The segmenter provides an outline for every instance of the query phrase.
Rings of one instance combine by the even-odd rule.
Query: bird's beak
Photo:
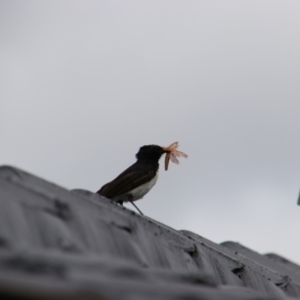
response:
[[[169,153],[171,151],[165,147],[160,147],[163,149],[163,153]]]

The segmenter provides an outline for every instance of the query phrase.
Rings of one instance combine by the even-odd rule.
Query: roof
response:
[[[190,231],[177,231],[148,217],[139,215],[97,194],[82,190],[68,190],[16,168],[3,165],[0,169],[0,297],[13,297],[17,299],[141,299],[182,299],[186,300],[201,299],[243,300],[292,299],[300,296],[300,267],[284,258],[274,254],[262,255],[234,242],[216,244]]]

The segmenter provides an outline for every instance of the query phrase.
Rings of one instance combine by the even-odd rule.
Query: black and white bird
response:
[[[163,154],[168,152],[166,149],[157,145],[147,145],[141,147],[136,155],[137,161],[123,172],[120,175],[110,182],[101,187],[101,188],[97,193],[122,205],[125,202],[131,202],[142,215],[142,213],[133,202],[140,199],[150,191],[156,183],[158,178],[159,164],[159,160]]]

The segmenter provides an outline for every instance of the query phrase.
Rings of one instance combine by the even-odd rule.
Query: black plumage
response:
[[[97,193],[110,199],[122,204],[127,201],[132,202],[141,199],[155,184],[157,179],[159,166],[159,159],[166,151],[165,149],[159,146],[155,145],[148,145],[140,148],[138,153],[136,155],[137,161],[123,172],[120,175],[110,182],[101,187],[101,188]]]

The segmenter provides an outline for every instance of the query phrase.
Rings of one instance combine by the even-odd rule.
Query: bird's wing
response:
[[[156,176],[156,171],[151,168],[146,168],[143,165],[143,171],[138,169],[137,162],[127,169],[116,178],[112,181],[104,185],[97,193],[106,197],[110,199],[122,194],[126,193],[132,190],[149,181]]]

